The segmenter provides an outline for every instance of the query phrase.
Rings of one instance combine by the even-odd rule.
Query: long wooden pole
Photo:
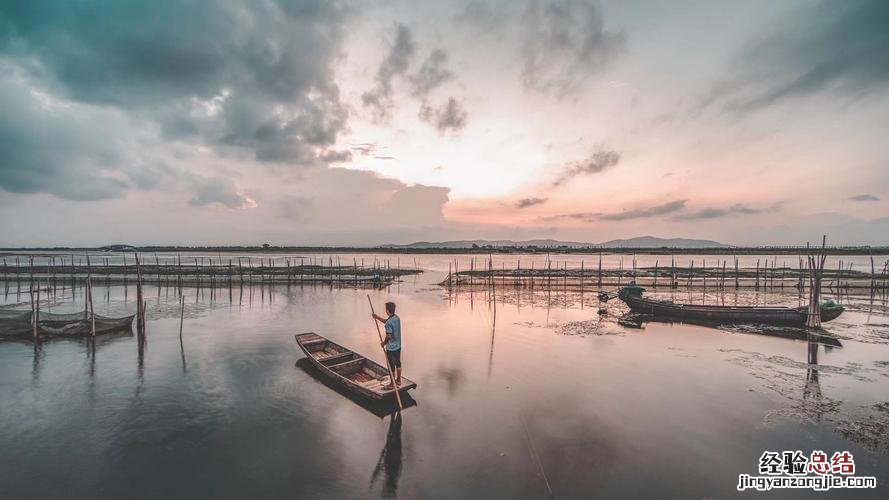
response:
[[[382,347],[383,339],[379,325],[379,322],[373,317],[373,321],[377,330],[379,339],[384,353],[384,357],[390,376],[390,381],[396,396],[399,410],[403,409],[402,401],[400,397],[399,388],[395,384],[395,380],[394,371],[389,361],[389,358],[383,345]],[[375,317],[375,313],[371,299],[368,293],[367,297],[372,313]]]

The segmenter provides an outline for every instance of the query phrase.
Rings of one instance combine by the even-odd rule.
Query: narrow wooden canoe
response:
[[[384,390],[381,388],[389,383],[389,374],[387,368],[344,347],[314,333],[295,334],[295,340],[306,355],[310,362],[323,374],[355,394],[371,400],[381,400],[394,395],[395,389]],[[416,383],[402,376],[402,383],[398,391],[403,392],[417,387]]]

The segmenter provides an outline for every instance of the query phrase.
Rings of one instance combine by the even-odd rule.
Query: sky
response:
[[[889,244],[889,28],[889,3],[882,0],[812,1],[454,1],[323,2],[314,0],[77,0],[32,0],[0,4],[0,247],[129,244],[204,245],[369,245],[464,239],[554,239],[594,242],[645,235],[710,239],[737,245],[800,244],[827,236],[834,244]]]

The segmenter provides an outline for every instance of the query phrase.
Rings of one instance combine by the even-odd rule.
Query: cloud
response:
[[[123,195],[130,188],[147,186],[148,176],[138,174],[156,163],[148,151],[163,140],[167,143],[155,151],[171,150],[179,140],[224,155],[251,152],[256,159],[305,166],[325,161],[321,156],[348,125],[348,110],[341,101],[332,66],[340,58],[344,27],[349,10],[339,3],[308,0],[298,6],[283,2],[240,3],[236,2],[122,2],[107,0],[58,4],[49,0],[36,0],[6,5],[0,14],[0,57],[4,67],[0,77],[0,101],[16,101],[24,119],[0,129],[0,144],[30,144],[30,154],[4,148],[2,187],[18,192],[45,192],[68,199],[94,200]],[[31,89],[41,102],[21,98],[22,89]],[[4,119],[10,119],[10,107],[4,106]]]
[[[351,144],[350,147],[351,150],[361,155],[366,156],[373,153],[379,149],[379,146],[375,143],[360,143],[356,144]]]
[[[440,133],[444,133],[450,130],[457,132],[461,130],[467,125],[468,119],[468,113],[458,101],[453,97],[449,97],[447,102],[438,108],[434,108],[426,103],[423,103],[418,114],[419,118],[434,126]]]
[[[330,150],[323,153],[320,157],[322,160],[328,163],[342,163],[351,161],[352,157],[351,151],[347,150]]]
[[[551,92],[560,97],[575,91],[591,76],[603,72],[611,62],[625,51],[626,35],[623,31],[606,31],[600,11],[593,3],[586,0],[556,0],[546,2],[532,1],[522,17],[523,39],[523,64],[522,79],[526,88],[544,92]]]
[[[28,81],[20,78],[0,79],[0,157],[0,188],[17,193],[49,193],[63,199],[89,201],[120,197],[131,187],[150,187],[151,182],[142,175],[152,169],[144,165],[152,159],[129,155],[127,146],[129,141],[117,136],[123,133],[138,136],[129,120],[115,111],[95,106],[55,101],[49,102],[35,95]],[[7,64],[0,64],[0,72],[15,72]]]
[[[679,215],[673,218],[674,220],[681,221],[686,221],[719,218],[727,215],[731,212],[727,209],[711,208],[704,208],[697,211],[686,214]]]
[[[715,208],[709,207],[685,214],[676,215],[673,220],[682,221],[687,221],[709,219],[724,217],[732,214],[753,215],[751,214],[772,213],[778,211],[782,207],[782,202],[777,202],[766,207],[760,208],[751,207],[745,204],[735,204],[727,208]]]
[[[433,90],[454,77],[453,73],[445,67],[447,60],[447,54],[439,48],[431,52],[421,66],[415,75],[410,77],[412,88],[412,94],[415,96],[426,96]]]
[[[577,220],[585,222],[591,222],[599,219],[603,215],[600,213],[571,213],[569,214],[560,214],[540,217],[540,220],[547,222],[554,222],[562,220]]]
[[[653,217],[671,213],[684,209],[687,200],[677,200],[649,207],[647,207],[625,210],[621,212],[600,215],[601,219],[614,221],[618,221]]]
[[[571,163],[566,166],[560,175],[553,183],[554,186],[558,186],[580,175],[588,175],[602,172],[606,169],[617,165],[621,159],[621,153],[613,150],[602,149],[600,148],[585,160]]]
[[[859,194],[861,195],[856,195],[848,198],[848,200],[853,201],[880,201],[880,198],[874,195],[870,194]]]
[[[585,222],[591,222],[600,220],[615,221],[631,220],[636,219],[649,218],[676,212],[682,210],[685,206],[687,200],[677,200],[657,205],[626,210],[614,213],[606,213],[594,212],[562,214],[540,217],[541,220],[547,222],[553,222],[561,220],[575,220]]]
[[[339,239],[348,240],[353,231],[363,239],[377,231],[397,229],[414,229],[444,224],[443,207],[448,200],[450,189],[441,186],[409,185],[395,179],[382,177],[371,171],[359,171],[343,168],[316,168],[306,170],[304,180],[299,185],[287,190],[287,196],[277,201],[279,213],[295,214],[315,228],[327,228]],[[367,241],[382,242],[386,239],[378,234]]]
[[[736,57],[730,74],[714,86],[702,102],[703,107],[718,103],[728,110],[739,112],[755,111],[777,102],[808,96],[820,92],[831,92],[837,97],[855,99],[868,94],[885,92],[889,81],[889,67],[886,63],[886,55],[889,51],[889,36],[886,27],[889,22],[889,3],[882,0],[852,0],[845,2],[824,1],[819,4],[802,6],[778,21],[774,28],[748,47]]]
[[[453,17],[453,23],[458,26],[468,26],[474,29],[477,34],[489,34],[495,31],[499,31],[505,24],[503,21],[505,17],[503,12],[499,12],[495,13],[490,4],[478,0],[468,2],[463,9]]]
[[[547,202],[549,198],[528,197],[530,198],[524,198],[519,200],[515,203],[516,208],[522,209],[530,207],[535,205],[539,205]]]
[[[195,193],[195,197],[190,200],[189,204],[193,206],[205,206],[213,204],[218,204],[232,209],[253,208],[257,206],[256,201],[240,192],[233,182],[229,179],[220,176],[206,177],[195,175],[190,175],[188,181]]]
[[[376,76],[376,84],[374,88],[362,95],[363,105],[372,109],[375,119],[382,121],[388,120],[391,115],[393,87],[392,82],[395,77],[405,75],[416,52],[416,47],[411,30],[403,24],[398,24],[395,28],[394,38],[390,46],[388,54],[379,67]]]

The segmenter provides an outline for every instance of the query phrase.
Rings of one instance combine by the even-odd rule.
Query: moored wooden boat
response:
[[[651,299],[642,297],[644,289],[637,286],[628,286],[618,290],[618,297],[625,302],[632,312],[693,322],[702,322],[724,324],[743,323],[781,325],[804,327],[808,316],[807,308],[743,306],[733,306],[678,304],[671,301]],[[832,301],[821,304],[821,321],[826,322],[837,318],[845,309]]]
[[[383,390],[383,386],[389,384],[389,374],[387,368],[321,336],[314,333],[295,334],[295,340],[306,355],[310,362],[324,375],[354,393],[365,398],[373,400],[382,400],[395,394],[395,389]],[[403,392],[417,387],[416,383],[402,376],[402,382],[398,392]]]

